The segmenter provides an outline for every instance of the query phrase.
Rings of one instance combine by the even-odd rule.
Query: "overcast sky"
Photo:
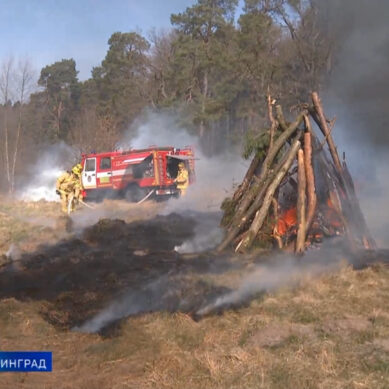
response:
[[[196,2],[195,0],[0,0],[0,62],[12,55],[15,59],[28,57],[39,74],[42,67],[64,58],[74,58],[79,72],[79,79],[83,80],[89,78],[92,67],[99,65],[107,52],[108,47],[107,42],[112,33],[117,31],[124,32],[136,30],[146,36],[153,27],[160,29],[170,29],[170,14],[183,11]]]

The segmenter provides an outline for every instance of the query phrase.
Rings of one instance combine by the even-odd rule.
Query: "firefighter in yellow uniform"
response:
[[[185,196],[189,183],[189,175],[184,163],[180,162],[178,165],[178,173],[176,179],[173,181],[177,183],[177,189],[179,189],[181,194],[181,196]]]
[[[60,195],[61,199],[61,205],[63,213],[68,213],[68,203],[74,199],[76,200],[82,200],[82,187],[81,176],[82,168],[81,164],[77,164],[72,168],[71,172],[66,172],[61,175],[57,180],[56,185],[56,193]],[[74,200],[73,202],[70,211],[74,211]]]

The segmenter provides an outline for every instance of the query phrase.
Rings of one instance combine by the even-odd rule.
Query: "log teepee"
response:
[[[255,242],[267,239],[282,248],[292,249],[298,253],[304,252],[307,247],[316,242],[320,242],[326,237],[343,235],[354,248],[362,247],[370,249],[375,248],[375,243],[369,231],[359,205],[353,182],[344,158],[340,160],[333,138],[331,134],[335,120],[329,122],[324,113],[318,93],[312,92],[312,103],[300,105],[300,112],[293,122],[286,122],[280,105],[276,105],[274,117],[272,99],[268,95],[268,112],[270,128],[261,135],[267,139],[265,156],[256,151],[244,179],[232,197],[223,203],[224,215],[222,223],[226,230],[225,238],[218,248],[219,252],[232,245],[236,251],[248,250]],[[315,132],[311,119],[323,135],[321,141]]]

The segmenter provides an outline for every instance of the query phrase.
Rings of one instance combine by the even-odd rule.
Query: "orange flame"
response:
[[[281,236],[285,235],[290,229],[297,225],[297,213],[296,206],[292,208],[288,209],[282,213],[278,219],[276,227],[277,233]]]
[[[297,226],[297,211],[296,207],[291,207],[281,213],[277,221],[276,226],[274,231],[275,235],[283,236],[292,229]],[[334,201],[330,198],[335,198],[331,193],[325,205],[322,210],[325,221],[332,227],[336,230],[340,230],[343,228],[343,224],[342,219],[340,215],[341,213],[340,209],[334,205]]]

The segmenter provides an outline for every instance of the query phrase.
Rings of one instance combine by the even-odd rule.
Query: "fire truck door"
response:
[[[182,161],[185,165],[189,175],[189,183],[191,184],[196,181],[195,180],[195,176],[194,161],[198,159],[191,155],[187,155],[187,152],[183,152],[178,155],[174,155],[170,157],[172,159],[176,161],[175,164],[177,165],[176,169],[178,173],[178,163]]]
[[[85,161],[84,168],[82,174],[82,180],[83,186],[85,189],[96,188],[96,158],[87,158]]]
[[[111,157],[101,157],[99,163],[99,165],[97,175],[97,184],[99,187],[108,186],[112,186],[112,174],[111,161]]]

